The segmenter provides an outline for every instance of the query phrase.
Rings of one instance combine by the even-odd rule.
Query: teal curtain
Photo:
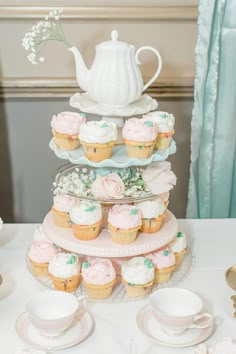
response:
[[[193,114],[191,128],[191,155],[190,176],[187,211],[187,218],[219,218],[236,217],[236,155],[235,151],[236,143],[236,0],[200,0],[199,7],[198,32],[198,40],[196,48],[196,71]]]

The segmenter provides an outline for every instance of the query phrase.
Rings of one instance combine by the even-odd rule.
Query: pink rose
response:
[[[118,199],[123,198],[124,194],[125,187],[123,182],[117,173],[113,172],[105,176],[101,176],[97,174],[96,180],[92,183],[91,190],[95,198],[113,198]]]

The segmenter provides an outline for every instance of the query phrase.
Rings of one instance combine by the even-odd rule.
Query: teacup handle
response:
[[[190,328],[194,328],[203,329],[208,327],[212,325],[213,321],[213,318],[211,314],[207,313],[203,313],[203,314],[198,315],[194,318],[193,322],[196,322],[203,318],[207,318],[209,319],[207,323],[205,324],[200,325],[199,323],[199,325],[194,323],[188,327]]]
[[[146,90],[157,78],[159,75],[162,68],[162,61],[161,57],[159,53],[155,48],[148,46],[144,46],[140,48],[136,51],[135,58],[136,62],[139,66],[140,62],[138,58],[138,57],[141,51],[146,50],[152,51],[157,57],[158,58],[158,62],[159,64],[157,69],[155,73],[151,79],[144,85],[143,90],[142,92]]]
[[[85,295],[80,295],[82,296],[78,296],[77,299],[80,305],[81,304],[82,306],[86,306],[87,298]]]

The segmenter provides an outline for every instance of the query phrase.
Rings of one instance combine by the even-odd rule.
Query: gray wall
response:
[[[58,159],[49,148],[48,144],[51,138],[51,134],[50,121],[53,114],[65,110],[70,110],[68,99],[19,99],[13,98],[0,101],[0,216],[7,222],[42,222],[43,218],[50,208],[52,203],[52,177],[58,167],[66,163],[68,161]],[[174,212],[177,217],[185,217],[185,213],[187,198],[187,192],[189,173],[189,153],[190,125],[192,106],[192,99],[178,99],[174,100],[165,100],[159,101],[159,109],[173,112],[176,118],[175,137],[178,149],[176,154],[169,159],[172,163],[172,168],[178,178],[177,185],[171,193],[171,200],[169,209]]]

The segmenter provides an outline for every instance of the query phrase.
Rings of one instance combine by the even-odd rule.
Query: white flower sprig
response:
[[[25,35],[22,41],[22,44],[26,51],[30,52],[27,57],[29,61],[33,64],[37,64],[39,60],[39,62],[44,62],[45,60],[44,56],[39,56],[40,51],[41,51],[49,40],[53,40],[62,42],[69,47],[71,47],[65,36],[60,23],[60,18],[63,12],[63,8],[58,8],[60,9],[55,9],[50,11],[48,16],[45,17],[44,20],[39,22],[30,29]]]

